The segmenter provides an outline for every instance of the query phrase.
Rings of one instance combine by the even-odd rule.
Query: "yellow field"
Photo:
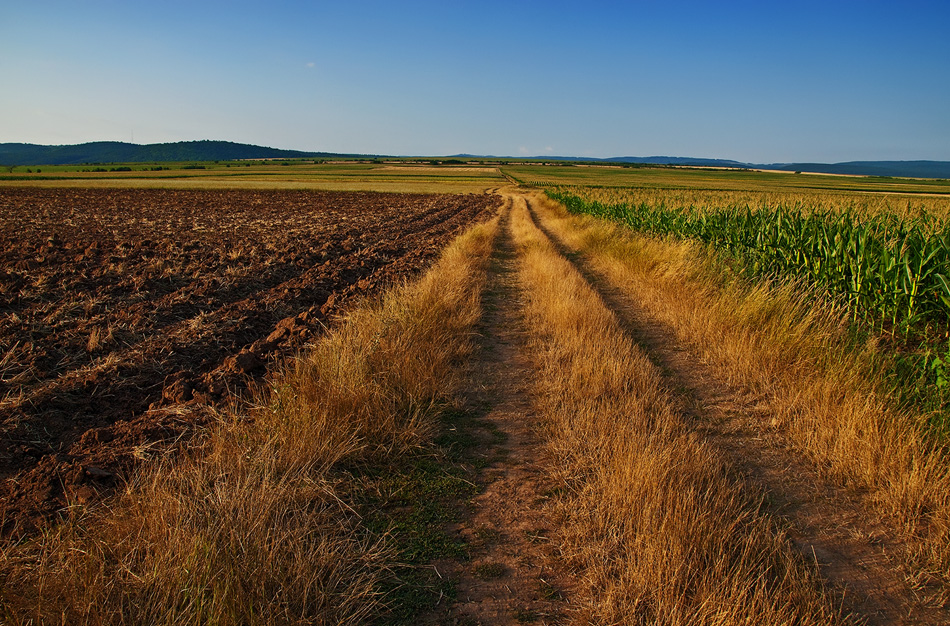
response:
[[[180,165],[154,172],[146,166],[135,164],[130,172],[104,172],[80,171],[88,168],[48,166],[27,174],[19,171],[9,175],[0,175],[0,185],[20,186],[79,187],[121,187],[199,189],[310,189],[340,191],[352,190],[417,193],[477,193],[505,184],[506,180],[495,167],[442,165],[436,166],[408,163],[374,163],[352,162],[331,163],[284,162],[203,164],[204,169],[186,169]]]
[[[195,189],[205,188],[354,190],[420,193],[478,193],[513,182],[542,187],[569,187],[573,194],[583,189],[583,196],[609,203],[621,202],[652,205],[708,207],[747,206],[754,209],[781,206],[895,213],[906,217],[926,213],[945,218],[950,212],[950,181],[842,176],[693,168],[510,164],[475,159],[463,164],[441,164],[403,160],[318,162],[286,161],[202,163],[203,169],[193,169],[184,164],[160,165],[166,169],[153,171],[153,164],[129,164],[133,172],[95,172],[93,166],[45,166],[37,168],[17,168],[12,173],[0,174],[0,185],[29,186],[133,187]]]
[[[526,184],[558,188],[569,193],[607,204],[645,204],[649,206],[715,208],[740,206],[754,209],[783,207],[799,207],[803,209],[844,210],[873,214],[891,213],[907,217],[916,217],[926,213],[943,219],[950,215],[950,181],[840,176],[708,169],[547,166],[503,167],[504,173]]]

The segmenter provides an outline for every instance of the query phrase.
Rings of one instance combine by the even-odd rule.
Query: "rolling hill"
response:
[[[360,155],[348,155],[320,152],[308,152],[280,149],[223,141],[190,141],[184,142],[139,145],[122,142],[95,142],[73,145],[52,146],[20,143],[0,143],[0,165],[68,165],[102,163],[207,161],[219,160],[352,157]]]
[[[95,142],[73,145],[43,145],[20,143],[0,143],[0,165],[10,166],[102,164],[109,163],[206,161],[261,159],[340,158],[371,158],[378,155],[366,155],[288,150],[224,141],[203,140],[153,144],[134,144],[122,142]],[[563,156],[537,156],[530,160],[644,164],[751,169],[758,169],[872,176],[924,178],[950,178],[950,161],[913,160],[909,161],[855,161],[829,164],[825,163],[781,163],[759,164],[719,159],[665,156],[596,158]],[[467,154],[453,156],[461,158],[496,158],[507,159],[515,157],[489,157]]]

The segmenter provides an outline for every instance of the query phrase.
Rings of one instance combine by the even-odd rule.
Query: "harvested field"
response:
[[[4,531],[31,527],[71,502],[91,500],[137,462],[184,442],[195,425],[212,419],[214,407],[264,373],[268,362],[299,348],[331,318],[357,299],[422,268],[464,227],[489,215],[499,199],[489,195],[427,195],[293,191],[220,191],[0,188],[0,236],[3,246],[0,274],[0,510]]]

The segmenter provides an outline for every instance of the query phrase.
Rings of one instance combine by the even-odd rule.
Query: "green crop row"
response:
[[[737,259],[743,271],[753,275],[778,275],[799,277],[823,288],[846,303],[854,316],[900,333],[907,333],[924,325],[945,329],[950,318],[950,225],[923,219],[904,219],[889,215],[861,217],[848,213],[811,211],[784,208],[754,211],[748,208],[730,207],[714,210],[675,209],[643,205],[608,205],[555,191],[547,191],[549,196],[565,205],[572,213],[584,213],[618,221],[637,231],[666,236],[696,239],[728,252]]]

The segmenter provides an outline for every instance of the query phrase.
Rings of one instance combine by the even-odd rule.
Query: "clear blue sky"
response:
[[[0,142],[66,144],[105,139],[148,143],[215,138],[292,149],[389,154],[436,155],[452,154],[715,157],[757,162],[923,159],[950,160],[950,4],[947,0],[878,2],[658,1],[603,2],[391,1],[330,2],[78,1],[63,2],[0,0]]]

